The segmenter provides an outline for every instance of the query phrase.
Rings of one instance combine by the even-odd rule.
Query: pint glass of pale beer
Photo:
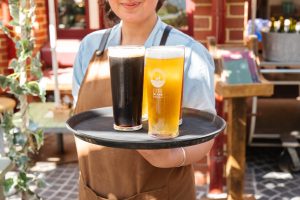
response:
[[[177,137],[179,133],[179,121],[180,115],[183,80],[184,62],[184,48],[181,46],[160,46],[156,47],[147,48],[145,55],[145,65],[147,70],[146,74],[148,107],[148,118],[149,134],[152,136],[164,139]]]
[[[142,124],[141,120],[142,110],[143,85],[144,71],[144,62],[145,48],[142,46],[117,46],[113,47],[108,47],[108,54],[110,67],[111,85],[113,106],[114,128],[115,130],[124,131],[130,131],[137,130],[142,128]]]

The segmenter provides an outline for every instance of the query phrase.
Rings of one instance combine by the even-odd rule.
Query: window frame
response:
[[[85,17],[86,27],[88,28],[80,29],[59,29],[58,27],[59,23],[58,14],[58,0],[55,0],[55,9],[56,19],[57,37],[59,39],[81,39],[86,35],[96,30],[97,29],[93,29],[89,28],[90,26],[90,19],[89,14],[90,16],[89,7],[89,2],[88,0],[84,0],[85,2]],[[103,12],[101,7],[99,6],[100,11],[99,16],[100,29],[103,28]],[[48,3],[47,6],[48,8]],[[46,0],[48,1],[50,0]]]

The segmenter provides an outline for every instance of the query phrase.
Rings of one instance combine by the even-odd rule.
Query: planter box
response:
[[[264,59],[269,61],[286,62],[300,62],[300,34],[296,33],[276,33],[262,32],[262,39],[263,55]]]

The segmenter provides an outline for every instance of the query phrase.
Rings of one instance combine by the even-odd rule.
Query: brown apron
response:
[[[105,147],[88,143],[77,138],[75,138],[79,162],[80,172],[79,192],[80,200],[151,200],[194,200],[195,196],[194,173],[191,165],[183,167],[162,169],[155,167],[148,163],[137,151]],[[83,112],[90,109],[108,106],[112,105],[109,69],[107,58],[107,50],[103,51],[109,34],[106,33],[101,42],[101,47],[94,54],[90,62],[79,92],[75,113]],[[163,43],[165,43],[165,39],[162,39]],[[168,33],[164,37],[167,37]]]

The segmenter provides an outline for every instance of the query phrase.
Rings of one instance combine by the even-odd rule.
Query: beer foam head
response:
[[[126,57],[137,57],[144,56],[145,52],[145,47],[141,46],[116,46],[112,47],[108,47],[108,56],[113,57],[121,57],[119,58]]]
[[[156,47],[151,47],[147,49],[146,50],[145,56],[150,58],[163,59],[176,58],[180,57],[184,57],[184,47],[182,46],[154,46]]]

